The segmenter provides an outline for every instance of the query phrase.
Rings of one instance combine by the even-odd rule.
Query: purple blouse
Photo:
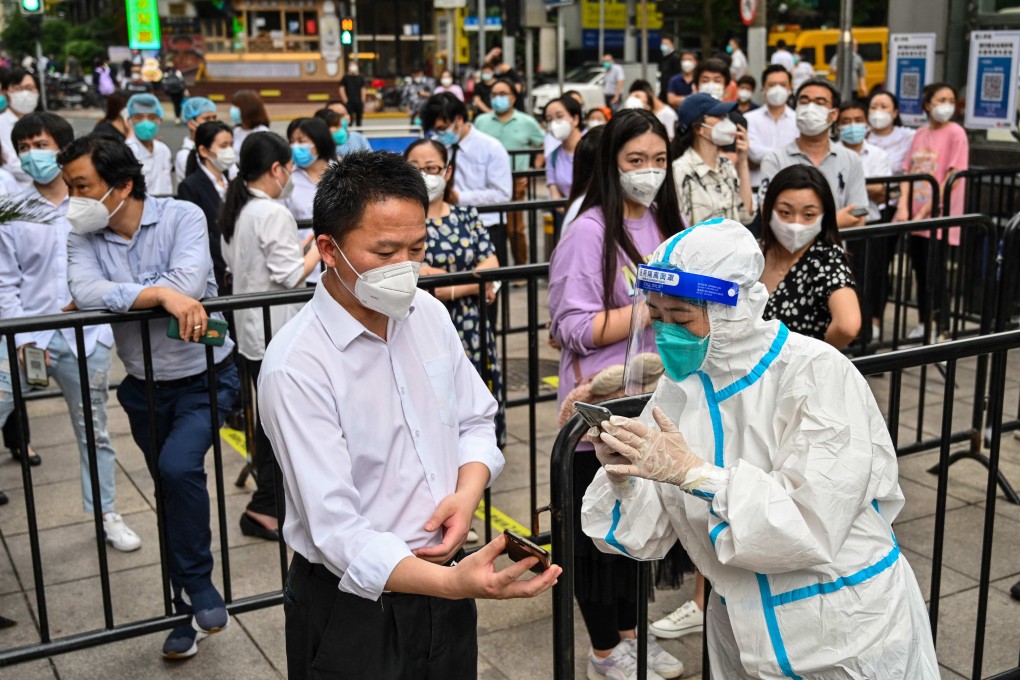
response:
[[[553,184],[558,188],[565,198],[569,198],[572,185],[574,155],[568,152],[561,146],[554,150],[547,161],[546,170],[546,181],[547,185]]]
[[[626,361],[627,339],[597,348],[593,342],[594,319],[603,309],[602,259],[605,227],[601,208],[592,208],[578,216],[552,253],[550,265],[549,299],[552,335],[562,347],[560,360],[558,398],[561,403],[576,384],[574,362],[578,362],[580,376],[586,380],[606,367]],[[637,250],[646,260],[664,239],[654,219],[653,211],[649,208],[641,219],[625,220],[625,227]],[[625,307],[633,302],[636,267],[620,249],[618,259],[619,270],[610,303],[610,308]]]

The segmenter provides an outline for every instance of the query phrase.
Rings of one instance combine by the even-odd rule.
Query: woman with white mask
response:
[[[450,204],[449,195],[453,185],[454,168],[450,165],[446,147],[434,140],[422,139],[414,142],[405,150],[404,157],[421,172],[427,188],[430,202],[426,225],[425,257],[419,272],[421,276],[492,269],[499,266],[494,246],[474,207]],[[482,313],[477,285],[460,284],[435,288],[432,292],[447,308],[464,346],[465,352],[481,376],[486,377],[483,359],[487,360],[488,386],[499,403],[496,419],[497,444],[501,447],[506,443],[505,411],[501,400],[502,383],[495,336],[492,324],[488,324],[486,336],[482,338],[480,321]],[[491,284],[485,290],[486,303],[495,302],[496,294]],[[487,355],[483,357],[482,342],[487,346]]]
[[[238,176],[230,182],[219,221],[223,256],[233,276],[233,293],[240,294],[292,289],[302,285],[311,272],[316,270],[320,259],[318,249],[313,247],[303,252],[311,241],[311,236],[302,244],[298,240],[296,219],[279,201],[291,193],[293,186],[294,163],[291,147],[279,136],[270,132],[255,132],[247,137],[241,147]],[[258,418],[255,427],[254,467],[256,471],[257,488],[240,520],[241,533],[269,540],[279,540],[284,517],[278,517],[272,447]],[[277,305],[270,308],[271,328],[264,328],[263,309],[257,308],[236,310],[234,331],[241,360],[256,388],[269,333],[274,335],[301,309],[301,305]]]
[[[845,348],[860,332],[861,315],[854,279],[843,248],[835,218],[835,202],[827,181],[820,171],[811,166],[793,165],[782,170],[772,179],[762,205],[763,226],[761,246],[766,259],[760,279],[770,295],[764,311],[764,319],[779,319],[792,331],[824,341],[839,349]]]
[[[900,115],[898,97],[890,92],[880,91],[873,94],[868,101],[868,121],[869,129],[867,140],[871,144],[884,150],[888,156],[893,173],[898,174],[903,172],[904,160],[907,156],[916,131],[903,125]]]
[[[590,182],[578,216],[552,253],[550,264],[549,295],[552,337],[561,347],[558,396],[561,403],[572,390],[610,366],[622,365],[626,356],[636,269],[655,249],[660,242],[683,229],[671,169],[668,136],[662,124],[649,110],[625,109],[615,113],[604,128]],[[590,637],[587,678],[632,678],[637,661],[636,628],[637,562],[602,553],[578,530],[574,565],[563,565],[574,572],[576,597]],[[649,677],[677,677],[683,673],[683,664],[650,638],[648,650]],[[574,489],[586,489],[599,467],[589,445],[575,458]],[[576,495],[574,513],[580,515],[580,494]]]
[[[678,111],[680,133],[674,141],[673,152],[676,159],[673,163],[673,172],[682,217],[691,225],[715,218],[733,219],[748,224],[753,218],[753,204],[748,157],[748,140],[746,130],[733,122],[729,117],[737,102],[722,102],[707,94],[699,92],[685,98]],[[722,148],[735,143],[737,160],[735,164],[722,152]]]
[[[568,198],[572,192],[574,153],[582,136],[581,127],[583,119],[583,109],[576,99],[568,95],[548,102],[542,115],[546,121],[548,134],[558,146],[548,152],[546,162],[546,180],[550,199],[554,200]],[[554,214],[554,236],[558,240],[562,225],[565,209],[559,207]]]

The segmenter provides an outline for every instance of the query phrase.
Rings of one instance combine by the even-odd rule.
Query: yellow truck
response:
[[[791,31],[778,31],[770,32],[768,42],[770,55],[780,37],[798,50],[802,59],[812,64],[817,75],[835,79],[830,73],[830,65],[835,55],[840,32],[836,29],[812,29],[797,31],[794,38]],[[852,35],[859,45],[859,53],[864,62],[866,86],[869,92],[874,86],[885,82],[888,63],[888,47],[889,31],[887,27],[861,27],[852,29]]]

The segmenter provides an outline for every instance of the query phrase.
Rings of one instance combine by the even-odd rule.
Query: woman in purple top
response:
[[[574,153],[582,136],[583,109],[576,99],[569,95],[550,101],[546,106],[543,113],[549,133],[556,145],[550,152],[547,148],[546,173],[546,181],[550,196],[554,200],[570,197],[573,180]],[[554,239],[559,240],[565,208],[558,208],[554,214]]]
[[[578,217],[551,255],[549,294],[552,335],[561,347],[558,396],[561,402],[573,387],[611,365],[624,363],[629,332],[636,264],[644,262],[661,242],[681,230],[682,226],[672,175],[667,132],[659,120],[647,110],[627,110],[613,116],[605,128],[590,183]],[[629,669],[636,665],[636,599],[638,563],[599,552],[588,539],[578,532],[575,553],[575,594],[591,639],[587,677],[605,677],[613,668]],[[684,666],[655,643],[649,639],[649,667],[664,677],[678,677]],[[581,444],[574,468],[574,489],[587,488],[600,464]],[[580,496],[576,497],[575,513],[580,514]]]

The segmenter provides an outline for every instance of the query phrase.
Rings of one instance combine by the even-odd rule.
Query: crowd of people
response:
[[[360,131],[367,93],[357,63],[348,64],[335,101],[290,121],[284,137],[271,131],[267,107],[253,89],[235,92],[226,121],[209,99],[167,93],[188,136],[176,151],[159,139],[166,114],[156,94],[133,87],[134,73],[106,98],[106,112],[91,134],[75,138],[68,121],[40,109],[37,77],[24,67],[0,71],[0,189],[34,208],[31,216],[0,226],[0,318],[83,309],[131,310],[163,307],[171,318],[152,322],[149,340],[132,323],[88,328],[84,341],[101,498],[93,498],[74,333],[29,333],[14,339],[19,352],[40,350],[66,401],[79,447],[84,511],[100,503],[106,540],[115,550],[138,550],[142,541],[115,510],[115,454],[106,427],[109,367],[115,350],[128,373],[116,394],[162,493],[174,607],[193,619],[170,633],[161,650],[168,659],[189,658],[201,640],[229,625],[225,602],[213,583],[209,499],[203,459],[211,444],[210,413],[223,420],[238,407],[242,389],[256,394],[253,465],[257,488],[239,521],[243,534],[287,543],[296,551],[285,594],[289,674],[297,679],[347,666],[354,651],[364,674],[423,667],[447,677],[471,677],[475,611],[464,598],[533,596],[554,584],[559,566],[525,583],[517,580],[534,561],[493,572],[502,537],[464,560],[474,508],[500,470],[507,432],[493,324],[480,323],[497,293],[495,286],[449,285],[418,290],[418,278],[529,262],[525,219],[477,209],[524,198],[529,181],[513,173],[543,167],[549,197],[568,203],[556,212],[549,275],[550,344],[558,348],[561,423],[578,395],[623,394],[633,365],[658,409],[637,420],[615,418],[590,432],[574,472],[578,532],[574,591],[589,635],[588,676],[630,680],[637,666],[637,557],[663,558],[656,581],[673,586],[696,571],[695,598],[650,627],[662,639],[700,631],[706,608],[713,631],[712,662],[737,677],[791,664],[806,675],[838,665],[846,622],[820,604],[797,621],[798,645],[787,660],[771,658],[777,632],[758,630],[704,596],[703,572],[734,606],[748,606],[765,573],[792,569],[789,585],[852,572],[858,556],[890,549],[888,528],[902,504],[891,446],[868,388],[836,351],[881,335],[887,286],[869,284],[869,299],[859,299],[861,265],[847,256],[839,230],[869,222],[924,219],[934,207],[926,185],[904,183],[899,200],[867,178],[929,172],[939,184],[968,164],[967,138],[956,122],[956,91],[947,83],[930,83],[923,94],[928,124],[916,131],[901,125],[896,96],[883,90],[846,102],[828,79],[807,76],[783,45],[757,81],[736,39],[721,56],[702,59],[665,37],[659,82],[626,82],[624,70],[607,54],[604,100],[588,102],[572,91],[548,103],[538,118],[524,111],[523,78],[494,50],[470,88],[445,70],[436,81],[417,66],[401,90],[401,106],[425,134],[399,155],[376,154]],[[908,659],[908,677],[938,677],[920,596],[904,558],[876,581],[875,601],[895,602],[906,620],[874,615],[871,632],[907,631],[868,659],[871,668]],[[741,433],[733,411],[759,391],[784,423],[829,422],[837,376],[854,385],[845,437],[783,434],[761,415],[755,434]],[[260,309],[235,311],[209,371],[200,339],[229,321],[202,308],[204,297],[290,289],[315,286],[309,305],[272,307],[267,328]],[[11,454],[42,464],[13,401],[6,341],[0,351],[0,419]],[[437,635],[446,651],[433,656],[410,642],[394,656],[378,641],[411,624],[383,619],[365,603],[376,599]],[[861,493],[834,488],[812,467],[815,444],[828,459],[846,449]],[[922,285],[930,249],[957,246],[958,233],[910,236],[910,255]],[[649,678],[681,676],[685,665],[651,637],[648,649]],[[781,481],[787,473],[815,503],[838,498],[841,511],[798,511],[805,503]],[[734,378],[757,379],[776,362],[769,379],[720,408]],[[768,553],[739,539],[738,528],[790,550]],[[940,306],[920,284],[919,328]],[[867,251],[885,278],[895,244]],[[813,359],[834,369],[811,384],[799,371]],[[731,301],[692,292],[707,280],[730,289]],[[854,546],[837,540],[873,501],[874,514],[854,525]],[[363,632],[340,645],[334,617]],[[790,525],[768,522],[770,498]],[[722,443],[723,432],[747,444],[741,451]],[[146,394],[146,361],[152,362],[153,394]],[[459,622],[441,631],[430,617]],[[241,385],[238,363],[253,382]]]

